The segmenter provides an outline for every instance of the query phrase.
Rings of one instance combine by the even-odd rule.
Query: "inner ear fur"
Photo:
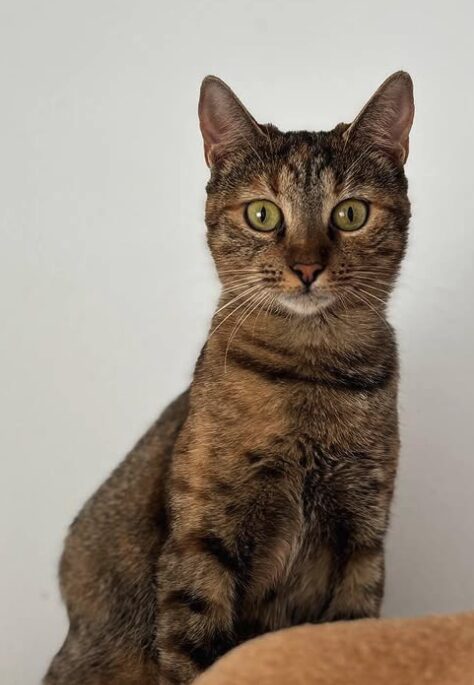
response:
[[[344,134],[345,139],[361,139],[376,146],[394,158],[397,163],[404,164],[407,160],[409,149],[409,135],[413,121],[414,115],[413,82],[409,74],[403,71],[398,71],[386,79],[362,110]]]
[[[221,79],[211,75],[204,79],[201,86],[198,110],[201,131],[203,138],[206,163],[211,166],[223,155],[240,145],[251,144],[255,137],[264,135],[256,121],[229,87]]]

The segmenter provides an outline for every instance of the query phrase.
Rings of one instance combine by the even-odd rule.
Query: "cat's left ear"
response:
[[[210,167],[222,156],[239,146],[252,145],[252,141],[257,137],[264,135],[258,124],[228,86],[221,80],[214,76],[207,76],[202,82],[198,109],[201,132],[203,137],[206,162]]]
[[[388,154],[398,163],[402,165],[406,162],[409,150],[409,134],[413,122],[414,114],[413,84],[410,75],[402,70],[393,74],[385,80],[344,134],[345,139],[359,138],[380,148]]]

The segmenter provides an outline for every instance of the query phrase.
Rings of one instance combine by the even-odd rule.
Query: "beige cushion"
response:
[[[267,634],[243,644],[227,654],[197,680],[195,685],[284,685],[474,685],[474,613],[406,619],[369,619],[320,625],[306,625]]]

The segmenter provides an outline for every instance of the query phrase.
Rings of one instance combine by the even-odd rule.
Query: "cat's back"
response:
[[[167,476],[175,441],[188,414],[188,390],[172,402],[122,462],[86,503],[71,525],[60,566],[61,590],[70,614],[95,623],[112,618],[118,623],[129,620],[128,613],[133,614],[139,606],[153,605],[148,596],[152,589],[153,566],[167,531],[165,498]],[[138,623],[147,622],[147,616],[136,617]]]

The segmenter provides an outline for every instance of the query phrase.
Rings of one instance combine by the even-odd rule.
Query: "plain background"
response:
[[[474,609],[473,316],[474,198],[472,171],[474,105],[472,19],[468,2],[353,2],[257,0],[179,2],[100,0],[1,1],[0,6],[0,296],[1,536],[0,681],[6,685],[36,684],[65,634],[66,623],[56,584],[56,565],[66,528],[78,509],[172,397],[187,385],[219,291],[205,243],[203,212],[207,172],[195,113],[201,77],[212,72],[227,80],[257,118],[285,128],[327,129],[342,121],[350,121],[385,76],[403,67],[415,80],[417,111],[407,168],[413,205],[411,244],[390,317],[398,329],[402,368],[400,405],[403,449],[388,549],[387,616]]]

